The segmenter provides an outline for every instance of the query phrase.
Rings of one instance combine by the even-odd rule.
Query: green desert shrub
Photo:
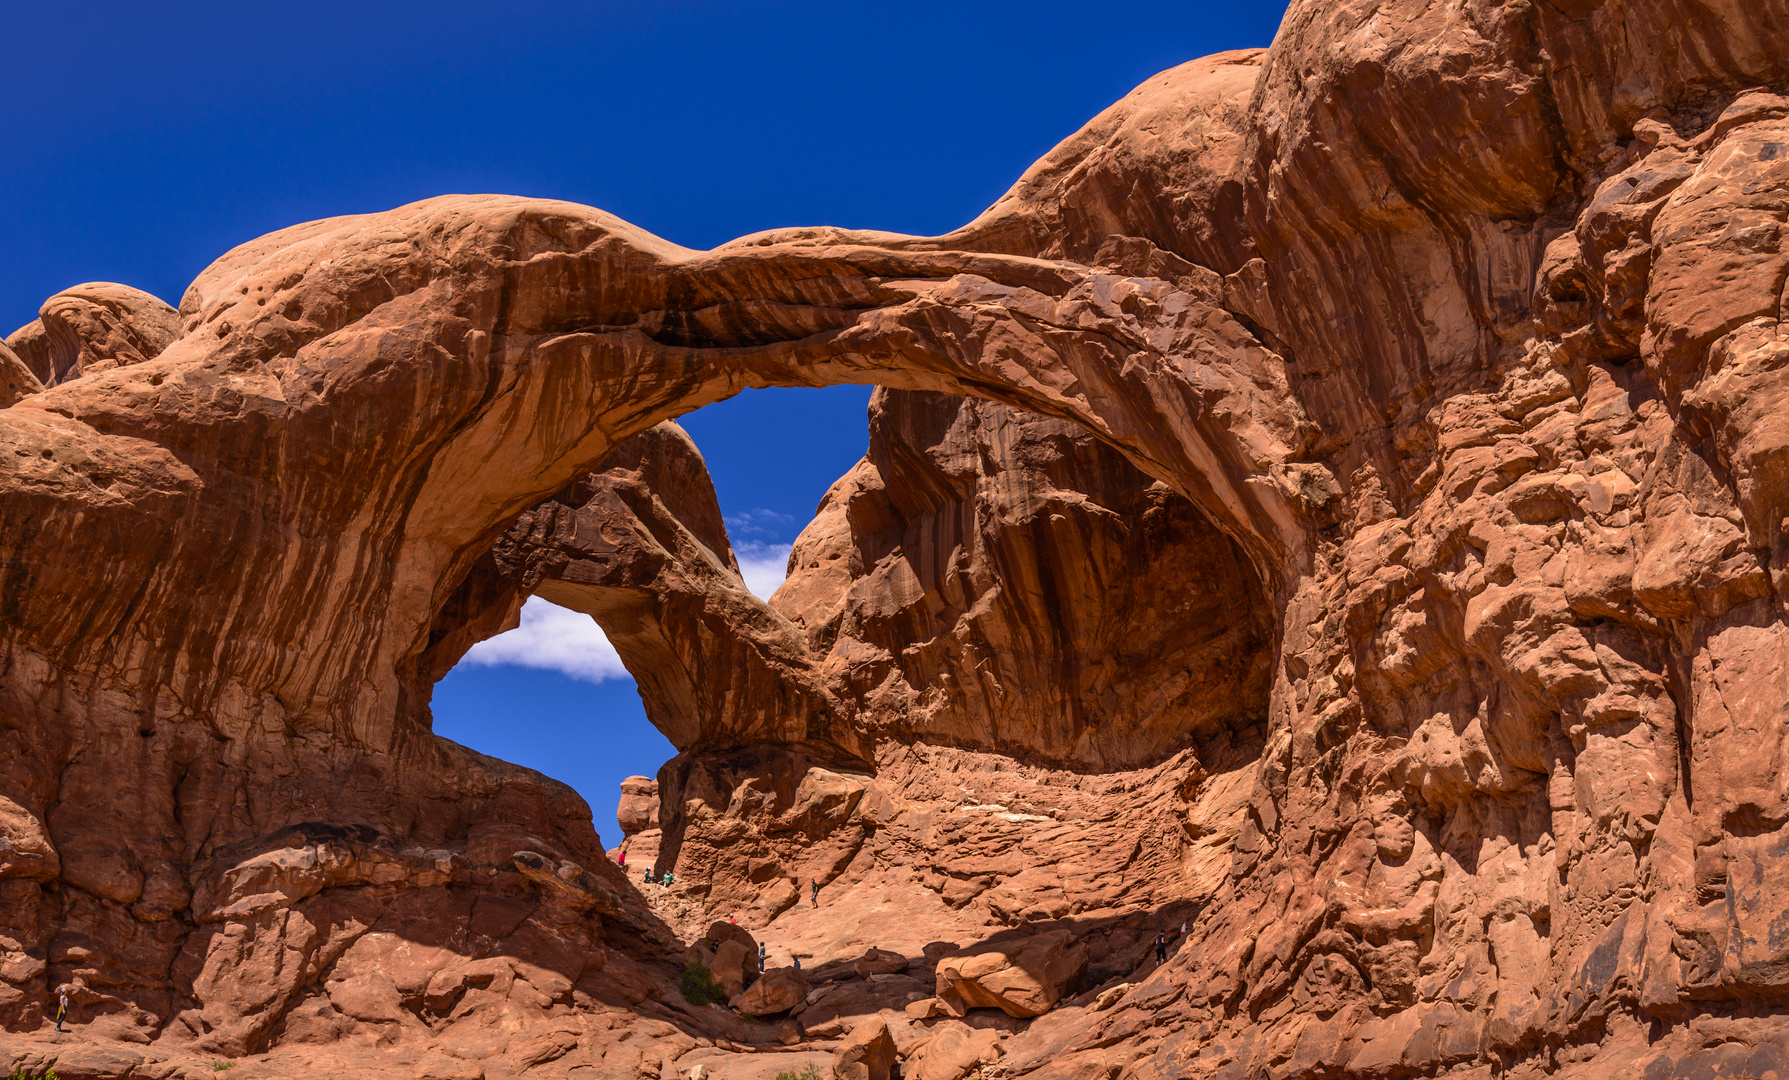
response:
[[[810,1061],[800,1073],[791,1070],[780,1072],[775,1076],[774,1080],[823,1080],[822,1075],[816,1065]]]
[[[702,1005],[712,1003],[724,1003],[727,998],[725,991],[720,987],[707,967],[699,961],[692,961],[684,967],[681,979],[680,990],[685,1000],[693,1005]]]

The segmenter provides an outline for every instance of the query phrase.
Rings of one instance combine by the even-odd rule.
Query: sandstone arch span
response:
[[[52,389],[6,411],[20,446],[69,439],[97,459],[125,439],[161,447],[131,480],[142,497],[95,496],[87,513],[144,532],[142,565],[110,570],[138,581],[131,611],[117,582],[69,596],[81,613],[30,603],[46,591],[21,582],[20,626],[71,667],[144,664],[160,643],[177,642],[181,659],[159,674],[193,702],[235,679],[272,692],[310,725],[382,725],[397,715],[396,684],[370,674],[413,664],[444,595],[516,515],[567,484],[626,436],[745,386],[869,380],[989,396],[1087,424],[1226,523],[1270,578],[1283,582],[1303,545],[1303,477],[1284,468],[1302,434],[1276,358],[1221,309],[1214,280],[1181,284],[1023,258],[800,244],[685,253],[592,210],[477,196],[441,199],[370,218],[305,225],[237,249],[199,277],[183,302],[183,336],[152,361]],[[257,432],[238,452],[211,450],[220,429],[247,418]],[[189,491],[180,537],[170,536],[155,499]],[[75,644],[81,626],[111,618],[127,630],[119,639]],[[50,528],[30,539],[47,551],[70,542],[45,512]],[[225,586],[211,571],[220,557],[243,568],[239,585]],[[99,492],[111,481],[108,461],[80,479]],[[15,567],[48,562],[21,545]],[[264,523],[246,531],[239,523],[247,504]],[[389,733],[343,730],[382,746]]]

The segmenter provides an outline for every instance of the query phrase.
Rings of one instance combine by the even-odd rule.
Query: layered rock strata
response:
[[[926,632],[969,644],[1005,619],[1026,565],[960,494],[983,475],[939,464],[1002,423],[986,413],[870,488],[852,481],[802,550],[861,560],[705,622],[675,591],[734,596],[726,557],[692,519],[657,545],[677,559],[622,591],[652,598],[633,661],[684,752],[662,778],[666,850],[702,886],[693,910],[752,900],[769,933],[803,906],[816,943],[847,944],[883,896],[904,933],[927,902],[950,950],[895,949],[922,966],[847,980],[874,1010],[936,985],[936,958],[1008,933],[1123,934],[1129,951],[1172,903],[1186,905],[1188,944],[1151,972],[1117,972],[992,1046],[932,1019],[923,1059],[1045,1077],[1519,1075],[1764,1076],[1789,1072],[1782,900],[1789,506],[1779,334],[1789,212],[1789,11],[1771,2],[1297,3],[1270,51],[1224,54],[1157,76],[1043,159],[983,218],[944,238],[787,229],[692,253],[582,206],[463,196],[289,229],[230,252],[195,281],[162,348],[153,306],[81,307],[71,356],[45,320],[8,344],[39,387],[13,373],[0,422],[0,757],[5,1025],[36,1026],[49,983],[79,975],[81,1021],[149,1051],[89,1074],[122,1076],[158,1055],[266,1050],[289,1073],[399,1045],[405,1069],[658,1074],[744,1053],[712,1044],[726,1020],[678,1005],[664,926],[602,858],[586,806],[552,782],[468,753],[427,732],[427,686],[484,629],[463,591],[525,513],[543,552],[576,527],[542,506],[659,422],[748,386],[864,382],[989,400],[1082,427],[1177,499],[1247,567],[1266,634],[1265,702],[1199,714],[1013,657],[1002,662],[1026,706],[1008,711]],[[1048,883],[1088,880],[1060,851],[1136,852],[1096,922]],[[937,541],[912,560],[882,545],[905,524],[849,521],[881,500],[930,520]],[[1192,890],[1184,857],[1205,803],[1237,808]],[[776,687],[776,707],[680,688],[715,655],[741,687]],[[1075,632],[1088,589],[1050,624],[1057,658],[1110,645]],[[959,908],[941,870],[975,858],[1017,825]],[[779,903],[819,877],[819,906]],[[613,593],[590,603],[623,636]],[[989,817],[944,841],[952,813]],[[37,1040],[16,1061],[62,1060]],[[1075,490],[1029,476],[1016,491]]]

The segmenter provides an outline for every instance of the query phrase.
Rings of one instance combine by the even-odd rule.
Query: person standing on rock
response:
[[[1155,942],[1156,957],[1158,965],[1165,962],[1167,958],[1167,947],[1165,933],[1159,930]]]
[[[626,852],[624,847],[618,852],[618,866],[624,870],[626,865]]]
[[[63,1024],[68,1011],[69,989],[67,985],[59,987],[55,1018],[55,1031],[64,1032]]]
[[[766,959],[766,945],[760,941],[758,948],[758,969],[761,974],[765,971]]]
[[[810,886],[811,906],[818,907],[818,896],[820,884],[817,878],[810,880]]]

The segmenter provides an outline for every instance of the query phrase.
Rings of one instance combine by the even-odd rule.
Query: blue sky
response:
[[[0,6],[0,39],[10,42],[0,88],[0,334],[31,320],[44,297],[84,280],[123,281],[176,303],[188,282],[229,247],[300,220],[383,209],[446,192],[502,192],[598,205],[678,243],[701,248],[772,226],[827,224],[937,234],[969,220],[997,198],[1032,161],[1151,74],[1208,52],[1269,43],[1284,3],[1136,0],[1121,7],[1036,0],[1021,3],[609,2],[245,5],[233,2]],[[561,623],[515,654],[552,667],[462,665],[436,688],[436,729],[449,737],[562,778],[586,794],[605,842],[614,843],[617,782],[634,771],[651,775],[673,750],[645,720],[631,681],[600,657],[600,638]],[[866,388],[750,392],[684,418],[707,460],[742,555],[763,588],[828,485],[864,451]]]

